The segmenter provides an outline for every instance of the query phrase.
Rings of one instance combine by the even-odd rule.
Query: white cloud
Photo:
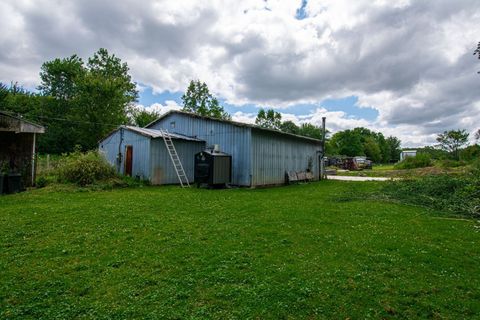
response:
[[[232,115],[232,120],[234,121],[251,124],[255,124],[256,114],[252,113],[246,113],[239,111],[238,111],[233,114]]]
[[[138,103],[135,107],[139,109],[145,109],[146,111],[153,112],[157,112],[161,115],[173,110],[181,110],[182,106],[178,105],[175,101],[170,100],[166,100],[164,105],[157,103],[151,104],[150,106],[146,106],[139,104]]]
[[[297,121],[318,121],[319,114],[326,114],[332,128],[347,128],[360,125],[383,130],[402,137],[408,143],[434,143],[434,134],[447,129],[465,128],[473,132],[479,125],[480,77],[476,73],[480,68],[472,53],[479,39],[477,30],[480,19],[480,4],[478,0],[375,1],[309,0],[305,9],[306,17],[302,21],[294,18],[301,1],[258,0],[235,1],[231,0],[189,1],[115,1],[111,0],[49,1],[8,0],[0,2],[0,82],[18,81],[31,89],[39,84],[38,73],[42,62],[58,57],[65,57],[76,53],[83,57],[89,56],[100,47],[105,47],[128,63],[134,80],[153,89],[154,93],[183,91],[191,79],[203,79],[215,94],[234,105],[251,104],[279,109],[289,118],[289,106],[301,103],[317,104],[327,97],[359,96],[359,107],[372,107],[379,111],[379,118],[374,121],[352,119],[347,113],[326,111],[321,108]],[[239,111],[233,116],[251,121],[252,116]],[[157,105],[160,110],[176,107]]]

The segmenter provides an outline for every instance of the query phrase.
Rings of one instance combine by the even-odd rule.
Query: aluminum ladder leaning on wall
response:
[[[171,159],[178,178],[181,186],[184,187],[190,187],[190,185],[187,177],[179,157],[177,153],[170,134],[169,134],[168,130],[160,129],[166,147],[169,153]]]

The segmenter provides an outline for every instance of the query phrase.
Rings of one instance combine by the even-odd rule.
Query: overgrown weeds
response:
[[[91,151],[84,153],[77,151],[63,158],[56,171],[59,182],[75,183],[80,186],[90,185],[99,181],[103,181],[114,178],[116,175],[114,168],[96,151]]]
[[[389,198],[397,199],[407,203],[415,204],[424,206],[439,210],[443,210],[470,216],[480,216],[480,160],[472,165],[470,170],[463,174],[450,175],[452,174],[433,175],[418,177],[411,177],[407,179],[389,182],[382,190]]]
[[[413,157],[408,157],[394,166],[394,168],[398,170],[405,169],[410,169],[428,167],[433,165],[433,163],[430,155],[425,153],[420,153]]]
[[[445,160],[440,160],[436,162],[437,165],[443,168],[456,168],[465,166],[468,164],[467,162],[462,160],[458,160],[444,159]]]
[[[148,182],[124,176],[118,175],[113,167],[105,159],[105,158],[96,151],[90,151],[83,153],[79,151],[72,152],[74,153],[64,155],[59,159],[56,167],[37,178],[37,187],[43,187],[54,184],[67,186],[70,185],[83,188],[87,187],[93,190],[105,190],[117,188],[132,187],[142,186],[148,184]]]

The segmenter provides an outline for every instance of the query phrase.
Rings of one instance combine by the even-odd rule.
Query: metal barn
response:
[[[121,126],[99,142],[99,151],[104,155],[108,162],[115,166],[118,173],[147,180],[156,185],[165,184],[178,184],[178,178],[163,139],[163,134],[160,130],[142,128],[130,126]],[[194,155],[205,148],[205,141],[178,134],[170,133],[171,137],[181,161],[189,182],[193,182],[194,176]]]
[[[286,172],[291,171],[312,171],[315,180],[319,179],[320,172],[321,140],[285,133],[248,124],[231,121],[221,120],[180,111],[170,111],[146,127],[153,130],[165,129],[172,133],[205,141],[207,146],[219,145],[221,151],[232,155],[232,184],[242,186],[259,186],[284,184]],[[182,158],[182,161],[188,162],[193,161],[193,158]]]

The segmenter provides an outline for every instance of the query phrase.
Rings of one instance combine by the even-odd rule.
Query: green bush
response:
[[[454,168],[464,166],[467,164],[465,161],[461,161],[445,159],[446,160],[440,160],[437,162],[440,167],[445,168]]]
[[[37,178],[36,183],[36,187],[38,188],[42,188],[47,186],[48,182],[47,178],[45,176],[41,176]]]
[[[480,159],[480,145],[476,144],[475,144],[467,147],[460,151],[460,159],[464,160],[465,161],[475,161],[476,159]]]
[[[80,186],[84,186],[95,183],[99,181],[106,180],[116,177],[115,169],[96,151],[91,151],[84,153],[77,151],[63,157],[60,161],[56,172],[59,182],[67,182],[74,183]]]
[[[400,200],[404,202],[426,206],[438,210],[445,210],[457,213],[474,216],[480,216],[480,160],[472,166],[470,171],[461,175],[447,175],[427,176],[404,180],[394,181],[387,184],[383,190],[386,195],[392,198]]]
[[[426,153],[420,153],[413,157],[408,157],[394,166],[395,169],[410,169],[428,167],[433,165],[432,160],[430,155]]]

